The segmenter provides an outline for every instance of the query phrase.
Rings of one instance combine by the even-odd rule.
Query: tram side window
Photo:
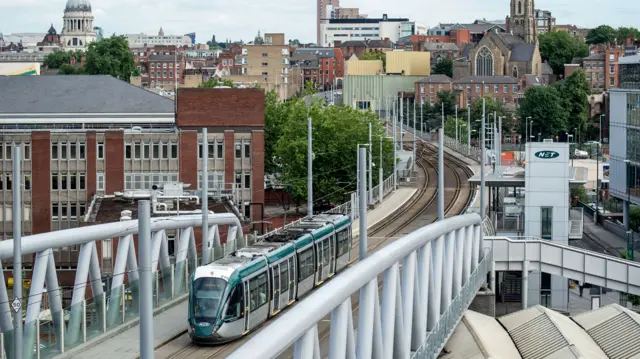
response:
[[[238,319],[243,318],[244,314],[243,307],[243,289],[242,284],[237,284],[234,288],[230,297],[228,306],[227,311],[225,315],[224,320],[229,322],[234,321]]]
[[[300,268],[298,277],[300,282],[314,274],[314,259],[313,250],[314,249],[310,248],[300,253],[298,257],[299,267]]]
[[[329,265],[331,257],[330,244],[330,239],[323,241],[323,262],[322,260],[323,266],[325,266]]]
[[[339,257],[348,253],[350,245],[349,240],[349,234],[348,230],[344,230],[338,233],[337,234],[337,247],[338,251],[337,252]]]
[[[267,275],[268,274],[264,273],[249,281],[250,293],[251,310],[253,311],[267,303]]]

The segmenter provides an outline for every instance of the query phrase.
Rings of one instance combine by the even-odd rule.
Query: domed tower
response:
[[[97,35],[94,30],[92,10],[89,0],[68,0],[64,11],[63,22],[63,28],[61,32],[61,41],[64,47],[71,50],[76,49],[86,49],[90,43],[96,41]]]

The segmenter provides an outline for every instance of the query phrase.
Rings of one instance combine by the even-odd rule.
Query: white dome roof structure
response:
[[[68,0],[66,4],[65,11],[65,12],[76,11],[91,11],[91,5],[89,1],[90,0]]]

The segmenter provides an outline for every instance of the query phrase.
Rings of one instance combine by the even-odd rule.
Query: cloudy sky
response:
[[[287,39],[297,38],[305,42],[315,42],[315,10],[316,0],[227,0],[223,1],[179,0],[91,0],[96,23],[103,28],[105,35],[128,33],[156,33],[161,25],[167,34],[183,34],[196,31],[198,42],[206,42],[214,33],[219,42],[227,38],[251,40],[259,30],[263,32],[284,32]],[[360,7],[360,12],[378,18],[384,13],[394,17],[406,17],[429,26],[442,22],[471,22],[479,17],[489,20],[504,19],[509,11],[509,0],[437,0],[433,1],[417,0],[390,1],[386,0],[341,0],[342,7]],[[601,24],[608,24],[614,26],[639,26],[637,16],[640,11],[640,1],[634,0],[536,0],[536,8],[550,10],[559,24],[573,24],[584,27],[594,27]],[[8,33],[25,32],[45,32],[51,23],[60,31],[65,0],[0,0],[0,32]]]

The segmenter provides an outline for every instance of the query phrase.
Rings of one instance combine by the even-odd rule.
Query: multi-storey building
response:
[[[317,78],[312,81],[322,89],[330,89],[333,87],[337,87],[338,80],[344,76],[345,61],[340,48],[297,48],[294,52],[293,56],[291,59],[291,71],[295,70],[296,66],[304,65],[304,61],[294,61],[297,55],[311,55],[311,57],[317,57],[316,61],[318,65]],[[305,60],[313,62],[313,59],[307,57],[306,59],[298,58],[295,60]],[[306,68],[305,70],[305,82],[306,80]]]
[[[515,104],[518,92],[518,80],[510,76],[468,76],[454,81],[454,89],[459,96],[459,102],[462,108],[466,108],[471,105],[473,101],[486,95],[490,96],[499,102],[506,104]]]
[[[112,200],[99,200],[129,190],[149,190],[155,185],[176,181],[189,185],[186,191],[197,191],[201,186],[203,177],[200,170],[203,140],[200,129],[208,127],[208,180],[210,193],[224,189],[232,193],[240,215],[257,220],[261,218],[260,210],[251,207],[264,201],[264,92],[256,89],[180,89],[177,105],[172,101],[109,76],[92,76],[30,76],[0,77],[0,204],[0,232],[3,238],[12,238],[12,192],[16,187],[12,182],[13,144],[22,144],[22,205],[24,234],[36,234],[84,225],[87,218],[100,221],[101,213],[115,213],[115,221],[120,212]],[[60,266],[75,266],[79,248],[56,249],[56,263]],[[61,281],[73,280],[73,267],[69,267],[68,274],[59,276]],[[32,262],[26,261],[27,271]]]
[[[605,88],[607,89],[614,88],[618,87],[618,63],[619,59],[623,57],[625,52],[624,47],[620,46],[615,46],[617,47],[609,48],[605,53],[605,65],[604,69],[605,73]]]
[[[556,23],[556,19],[552,15],[550,11],[545,10],[535,9],[535,19],[537,31],[539,35],[551,32]]]
[[[340,43],[353,40],[373,40],[388,39],[394,42],[403,37],[416,34],[415,23],[406,18],[389,18],[385,13],[382,18],[335,19],[330,19],[328,22],[321,25],[321,41],[319,44],[324,47],[333,47]]]
[[[637,228],[630,228],[629,214],[630,210],[630,203],[640,205],[640,55],[621,57],[618,63],[619,70],[618,88],[609,90],[610,103],[610,194],[624,201],[623,212],[624,224],[626,230],[632,229],[637,231]]]
[[[587,81],[588,81],[593,92],[600,92],[604,91],[605,87],[605,56],[604,52],[599,54],[594,54],[584,58],[582,64],[584,70],[586,74]]]
[[[477,20],[470,24],[461,24],[457,23],[441,24],[428,30],[428,35],[436,39],[441,36],[440,42],[456,42],[457,46],[461,46],[461,43],[454,41],[441,41],[449,37],[454,37],[452,31],[464,29],[469,31],[468,35],[464,34],[464,36],[468,36],[470,40],[470,43],[479,43],[484,37],[484,36],[490,32],[502,33],[507,31],[508,23],[499,23],[481,20]]]
[[[328,7],[330,9],[339,7],[339,0],[317,0],[317,45],[321,44],[321,28],[322,24],[326,23],[326,21],[332,17],[331,14],[327,14]]]
[[[251,44],[247,44],[242,47],[240,58],[241,71],[239,76],[233,76],[229,78],[233,81],[239,83],[243,82],[247,84],[254,83],[260,84],[264,88],[268,90],[275,89],[283,99],[294,93],[289,91],[290,80],[289,67],[290,54],[288,45],[285,41],[285,35],[282,33],[265,33],[263,38],[259,33],[255,41]]]
[[[141,74],[141,87],[157,87],[162,89],[173,90],[176,84],[180,84],[184,83],[183,71],[180,70],[185,68],[185,57],[180,51],[180,47],[159,45],[158,46],[137,48],[130,49],[134,55],[136,66]]]
[[[415,83],[415,92],[418,103],[428,103],[433,105],[438,103],[438,92],[443,91],[449,91],[453,90],[453,82],[451,78],[445,75],[431,75]]]
[[[166,36],[161,26],[158,35],[148,35],[143,33],[139,34],[130,34],[124,35],[127,37],[130,48],[149,47],[157,45],[169,46],[184,47],[192,47],[192,38],[186,35],[167,35]]]

